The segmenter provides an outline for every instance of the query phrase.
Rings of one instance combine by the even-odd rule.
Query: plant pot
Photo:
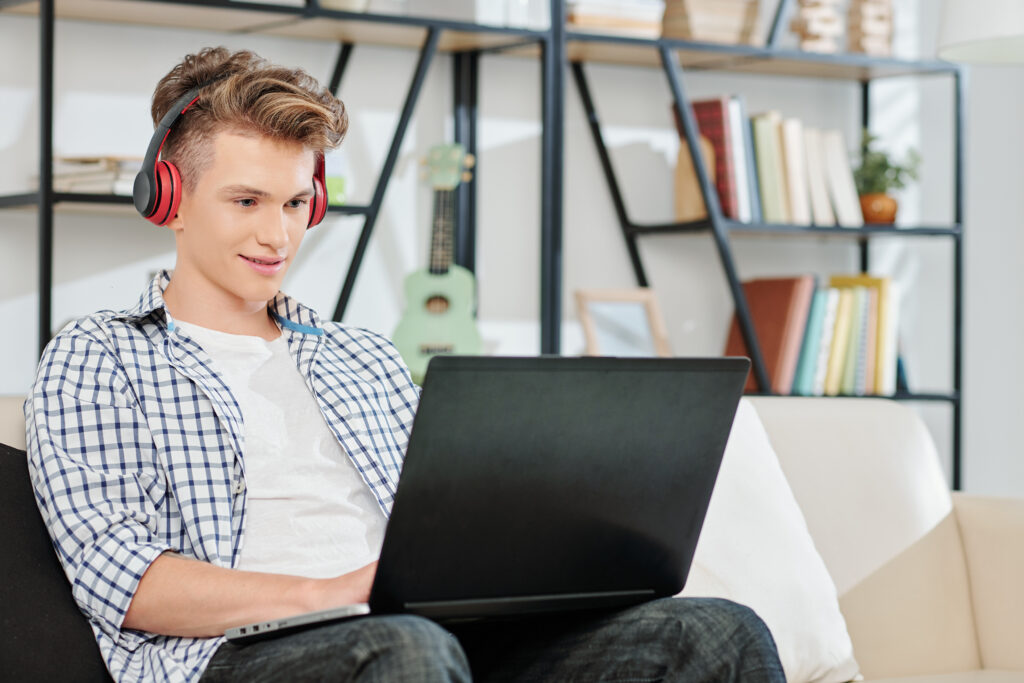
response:
[[[865,223],[872,224],[894,224],[898,206],[897,200],[883,193],[872,193],[859,196],[863,216]]]

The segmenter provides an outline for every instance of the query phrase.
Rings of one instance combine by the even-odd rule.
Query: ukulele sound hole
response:
[[[434,296],[426,301],[426,308],[428,312],[436,314],[444,313],[449,307],[449,302],[444,296]]]

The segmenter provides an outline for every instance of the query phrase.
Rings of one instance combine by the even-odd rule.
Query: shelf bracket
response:
[[[454,224],[455,263],[475,273],[476,180],[479,170],[479,158],[477,154],[477,121],[479,66],[479,51],[457,52],[453,57],[454,81],[454,141],[463,145],[466,153],[472,155],[477,161],[472,170],[472,175],[468,181],[460,183],[456,191],[456,208]]]
[[[752,363],[752,369],[759,391],[770,392],[771,388],[750,312],[728,242],[724,220],[717,194],[712,184],[700,152],[698,127],[683,85],[679,66],[670,47],[661,44],[659,49],[662,63],[673,97],[676,116],[681,123],[686,140],[698,178],[707,213],[711,223],[711,231],[725,273],[735,306],[739,327]]]
[[[432,60],[437,53],[440,31],[437,27],[428,28],[426,39],[420,51],[419,58],[401,113],[389,151],[384,164],[357,243],[332,319],[337,322],[341,320],[351,296],[355,281],[371,235],[380,211],[384,195],[393,172],[406,131]]]
[[[591,133],[599,158],[602,170],[612,198],[615,211],[627,248],[638,286],[648,287],[648,279],[639,253],[636,234],[628,217],[624,199],[601,129],[601,125],[585,74],[583,64],[579,62],[573,62],[571,66],[576,86],[579,91]]]

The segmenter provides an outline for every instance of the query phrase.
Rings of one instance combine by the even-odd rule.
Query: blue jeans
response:
[[[226,643],[216,653],[203,676],[202,683],[292,681],[427,682],[440,681],[616,681],[620,682],[703,681],[785,682],[773,639],[765,625],[752,610],[725,600],[697,598],[679,599],[667,598],[616,611],[549,615],[518,620],[464,623],[447,630],[426,619],[410,616],[373,616],[341,622],[245,646]]]

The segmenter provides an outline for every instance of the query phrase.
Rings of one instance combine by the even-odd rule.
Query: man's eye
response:
[[[240,199],[235,201],[243,207],[247,208],[253,206],[255,202],[255,200],[251,198]]]
[[[289,206],[292,208],[299,208],[304,205],[308,203],[307,200],[301,199],[294,199],[289,202]]]

